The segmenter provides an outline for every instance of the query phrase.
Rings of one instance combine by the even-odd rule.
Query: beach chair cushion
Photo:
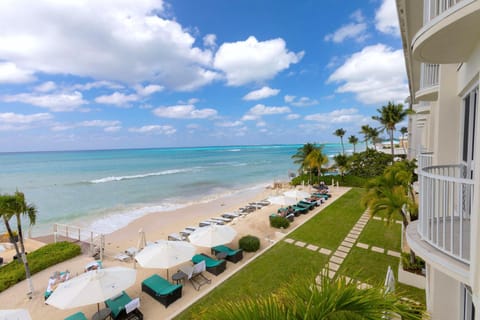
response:
[[[125,305],[132,301],[131,297],[125,292],[123,291],[121,292],[123,293],[105,301],[105,305],[111,310],[112,318],[116,319],[119,315],[121,312],[125,310]]]
[[[192,257],[192,261],[195,265],[196,264],[200,263],[201,261],[205,261],[206,267],[206,271],[212,274],[217,275],[223,272],[226,268],[226,261],[224,260],[217,260],[203,254],[198,254]]]
[[[88,319],[83,312],[78,312],[65,318],[63,319],[66,320],[88,320]]]
[[[243,257],[243,251],[244,250],[240,249],[235,250],[223,245],[219,245],[219,246],[214,247],[211,249],[213,254],[217,255],[216,254],[221,252],[227,254],[226,259],[227,260],[236,263],[242,259]]]
[[[153,290],[158,295],[165,295],[169,294],[178,288],[182,286],[180,285],[176,285],[172,284],[168,281],[160,276],[156,274],[155,274],[141,282]]]

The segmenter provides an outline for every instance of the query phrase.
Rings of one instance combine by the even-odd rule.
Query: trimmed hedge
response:
[[[260,241],[258,237],[250,235],[249,235],[242,237],[239,241],[239,248],[243,249],[246,252],[253,252],[257,251],[260,247]]]
[[[54,244],[49,244],[34,251],[28,254],[27,258],[30,269],[32,275],[58,263],[68,260],[81,254],[81,248],[77,244],[66,242],[59,242]],[[16,259],[0,268],[0,292],[5,290],[26,278],[24,266],[21,259]]]
[[[270,225],[275,228],[279,228],[277,229],[283,228],[285,229],[289,227],[290,226],[290,222],[285,217],[279,216],[275,216],[270,218]]]

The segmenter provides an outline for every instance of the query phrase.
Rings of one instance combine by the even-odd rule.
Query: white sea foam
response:
[[[191,172],[195,170],[196,169],[190,168],[192,169],[174,169],[148,173],[135,175],[121,176],[114,176],[106,177],[98,179],[90,180],[89,182],[94,184],[118,181],[135,179],[139,179],[148,177],[157,176],[167,175],[180,173]]]
[[[227,151],[231,152],[238,152],[242,150],[240,149],[231,149]]]

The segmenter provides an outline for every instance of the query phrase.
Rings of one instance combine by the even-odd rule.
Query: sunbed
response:
[[[304,201],[306,200],[302,200],[298,202],[297,205],[301,207],[305,207],[309,209],[307,210],[312,210],[315,206],[315,204],[310,202]]]
[[[222,217],[233,219],[240,217],[240,215],[236,213],[225,213],[221,215],[223,216]]]
[[[210,257],[204,254],[197,254],[192,257],[192,262],[195,264],[202,262],[200,261],[205,261],[206,267],[206,271],[207,271],[217,276],[219,274],[223,272],[226,268],[226,261],[224,260],[217,260]]]
[[[194,288],[198,291],[202,285],[211,283],[211,280],[207,278],[203,275],[203,271],[206,271],[206,266],[205,261],[201,261],[193,266],[194,267],[190,266],[183,265],[185,266],[180,267],[180,271],[183,272],[191,283]]]
[[[137,302],[135,307],[131,311],[130,307],[127,313],[126,306],[130,304],[135,301],[139,301],[138,298],[132,300],[130,296],[123,290],[122,293],[109,299],[105,301],[105,305],[110,309],[111,313],[110,315],[112,319],[124,319],[128,318],[128,314],[135,314],[138,318],[142,319],[143,317],[142,313],[136,308],[140,303]]]
[[[153,275],[143,281],[141,285],[143,293],[145,292],[156,300],[163,304],[166,308],[167,307],[182,296],[182,285],[180,284],[175,285],[171,283],[157,274],[153,274]]]
[[[63,319],[66,320],[88,320],[88,319],[83,312],[78,312],[76,313],[71,315]]]
[[[211,250],[212,254],[216,255],[219,253],[225,253],[227,254],[225,258],[227,260],[231,262],[236,263],[241,260],[242,260],[243,256],[243,250],[241,249],[234,250],[228,247],[223,245],[221,245],[211,248]]]

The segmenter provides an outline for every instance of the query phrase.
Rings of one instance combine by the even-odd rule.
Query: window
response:
[[[473,174],[474,166],[473,168],[474,154],[475,139],[476,119],[476,114],[478,103],[478,87],[470,92],[464,97],[463,102],[463,123],[462,152],[461,154],[463,163],[466,169],[464,178],[473,178]]]

